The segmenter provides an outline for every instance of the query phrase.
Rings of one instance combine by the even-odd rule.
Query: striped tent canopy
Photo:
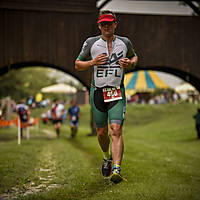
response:
[[[132,95],[136,93],[137,92],[149,92],[157,88],[161,88],[165,89],[169,87],[168,86],[154,71],[150,70],[142,70],[140,71],[132,72],[125,75],[124,84],[125,84],[126,92],[127,94]]]

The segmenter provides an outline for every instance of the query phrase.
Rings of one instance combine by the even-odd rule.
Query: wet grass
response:
[[[195,200],[199,199],[200,193],[200,142],[197,138],[193,117],[196,111],[195,105],[186,104],[178,105],[170,105],[163,105],[146,106],[138,105],[128,105],[126,119],[124,125],[124,136],[125,148],[124,157],[122,165],[122,174],[127,180],[116,185],[101,176],[100,171],[102,156],[96,137],[88,137],[87,135],[90,131],[89,120],[90,106],[81,107],[82,115],[80,126],[77,138],[73,139],[69,138],[70,132],[68,124],[62,126],[61,135],[61,139],[56,139],[54,131],[51,124],[46,125],[40,124],[39,129],[30,130],[31,134],[31,140],[23,139],[20,146],[17,145],[17,129],[14,127],[0,129],[0,199],[34,199],[38,200],[43,199],[92,199],[96,200],[109,199],[116,199],[157,200],[172,199]],[[41,110],[35,110],[33,114],[36,116],[40,114]],[[48,130],[52,137],[44,132]]]

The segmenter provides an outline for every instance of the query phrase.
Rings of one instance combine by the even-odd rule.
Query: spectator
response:
[[[33,103],[33,97],[31,95],[30,98],[28,100],[28,106],[30,106],[31,107]]]
[[[195,122],[197,133],[198,139],[200,139],[200,107],[199,109],[198,107],[197,112],[194,116]]]
[[[178,100],[178,94],[175,92],[172,94],[173,104],[177,104]]]

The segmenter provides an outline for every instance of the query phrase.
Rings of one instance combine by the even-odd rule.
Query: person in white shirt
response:
[[[65,111],[64,106],[62,103],[61,105],[58,99],[55,99],[53,102],[51,110],[52,121],[54,125],[54,127],[56,131],[57,138],[59,138],[60,134],[60,128],[62,120],[62,117]]]

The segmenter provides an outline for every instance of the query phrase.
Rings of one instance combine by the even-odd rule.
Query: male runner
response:
[[[52,123],[53,122],[57,137],[58,139],[60,136],[60,130],[62,119],[62,117],[64,113],[65,109],[63,103],[62,105],[58,99],[54,99],[51,110]]]
[[[30,110],[28,106],[27,107],[25,99],[22,99],[19,104],[16,105],[16,111],[20,119],[21,126],[20,130],[21,138],[23,138],[23,126],[28,123],[28,122],[30,118]],[[28,129],[26,128],[25,128],[26,130]]]
[[[90,101],[97,129],[98,141],[104,155],[102,167],[102,176],[111,176],[111,181],[116,183],[121,181],[122,179],[120,172],[124,146],[122,135],[122,126],[123,124],[126,106],[125,91],[123,82],[124,78],[124,68],[131,67],[136,64],[138,58],[129,39],[125,37],[114,35],[115,30],[117,26],[116,17],[114,13],[108,10],[100,12],[98,22],[98,27],[101,32],[101,36],[92,37],[88,38],[84,43],[81,51],[75,63],[75,70],[85,70],[91,67],[93,71],[92,76],[92,82],[90,92]],[[108,134],[108,126],[107,124],[109,118],[109,130],[112,142],[111,147],[111,155],[109,151],[110,138]],[[112,159],[114,164],[112,169]]]
[[[73,98],[72,105],[68,110],[68,114],[67,114],[70,121],[71,132],[71,136],[73,139],[76,135],[78,130],[78,125],[80,117],[80,109],[78,105],[77,106],[77,102],[75,98],[74,100]]]

